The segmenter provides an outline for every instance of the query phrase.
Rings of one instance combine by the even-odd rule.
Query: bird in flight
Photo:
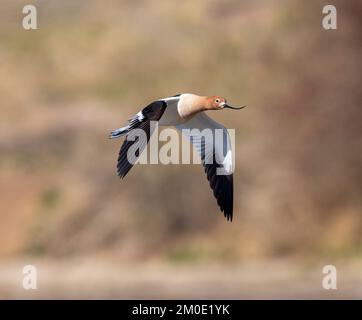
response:
[[[229,168],[233,168],[233,161],[230,138],[229,134],[226,128],[206,115],[204,111],[213,110],[221,110],[227,108],[237,110],[244,108],[246,106],[238,107],[233,107],[228,104],[225,98],[218,96],[211,96],[209,97],[186,93],[157,100],[149,104],[129,120],[129,124],[115,130],[110,133],[109,138],[114,139],[125,135],[127,137],[120,148],[117,164],[117,174],[123,179],[133,166],[134,162],[129,161],[127,154],[129,149],[137,142],[127,138],[132,130],[137,129],[142,129],[146,135],[146,141],[142,143],[136,156],[139,156],[146,146],[152,134],[151,121],[157,121],[159,126],[175,126],[192,143],[200,155],[202,164],[211,188],[219,206],[227,220],[232,221],[233,215],[233,171]],[[221,143],[215,139],[207,139],[202,135],[203,129],[210,129],[214,138],[216,129],[222,130],[222,139]],[[221,169],[224,169],[223,173],[219,175]],[[224,155],[225,150],[226,145],[226,155]]]

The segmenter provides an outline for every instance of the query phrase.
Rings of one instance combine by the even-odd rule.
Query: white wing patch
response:
[[[204,164],[211,164],[216,161],[219,166],[217,169],[217,175],[229,175],[233,173],[234,169],[234,154],[231,146],[234,145],[234,139],[231,139],[228,130],[220,124],[210,118],[203,112],[198,114],[188,121],[184,123],[175,126],[182,132],[182,133],[194,146],[200,155]]]

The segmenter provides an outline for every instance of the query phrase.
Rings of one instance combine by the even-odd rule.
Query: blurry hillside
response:
[[[44,257],[66,257],[105,253],[123,261],[149,258],[176,261],[214,260],[219,261],[241,261],[245,259],[296,256],[304,258],[317,256],[359,257],[362,253],[362,139],[361,42],[362,6],[360,1],[333,1],[338,8],[338,31],[325,31],[321,26],[321,9],[325,2],[281,1],[180,1],[54,1],[33,1],[38,7],[38,31],[24,31],[21,27],[21,9],[25,1],[8,1],[1,5],[0,34],[0,90],[1,102],[0,135],[0,257],[34,254]],[[108,131],[117,127],[150,100],[182,92],[191,92],[208,95],[220,94],[236,105],[246,104],[250,107],[239,112],[213,112],[210,116],[236,130],[236,158],[234,223],[227,223],[218,209],[200,166],[136,166],[125,180],[120,181],[115,174],[115,164],[120,142],[107,140]]]

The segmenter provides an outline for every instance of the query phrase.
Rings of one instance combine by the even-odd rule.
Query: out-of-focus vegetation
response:
[[[24,31],[21,27],[23,1],[7,1],[1,4],[0,35],[0,86],[1,106],[0,129],[0,258],[24,254],[34,254],[46,257],[68,257],[107,253],[122,261],[157,259],[172,262],[210,260],[223,262],[257,258],[290,257],[359,257],[362,253],[362,147],[361,35],[362,7],[360,1],[333,1],[338,9],[338,31],[325,31],[321,25],[323,1],[177,1],[50,1],[33,1],[38,8],[38,31]],[[120,125],[149,101],[181,92],[191,92],[208,95],[220,94],[236,105],[246,104],[250,107],[239,112],[213,112],[211,116],[236,131],[235,216],[233,223],[227,223],[217,206],[200,166],[138,166],[121,182],[115,174],[115,164],[120,142],[107,140],[107,133]]]

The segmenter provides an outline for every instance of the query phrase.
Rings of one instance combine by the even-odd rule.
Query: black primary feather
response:
[[[217,175],[217,168],[222,168],[222,165],[219,164],[214,160],[212,164],[205,164],[204,160],[203,162],[204,169],[210,186],[213,191],[214,196],[220,209],[224,214],[224,215],[228,221],[232,221],[233,217],[233,174],[227,175]]]

